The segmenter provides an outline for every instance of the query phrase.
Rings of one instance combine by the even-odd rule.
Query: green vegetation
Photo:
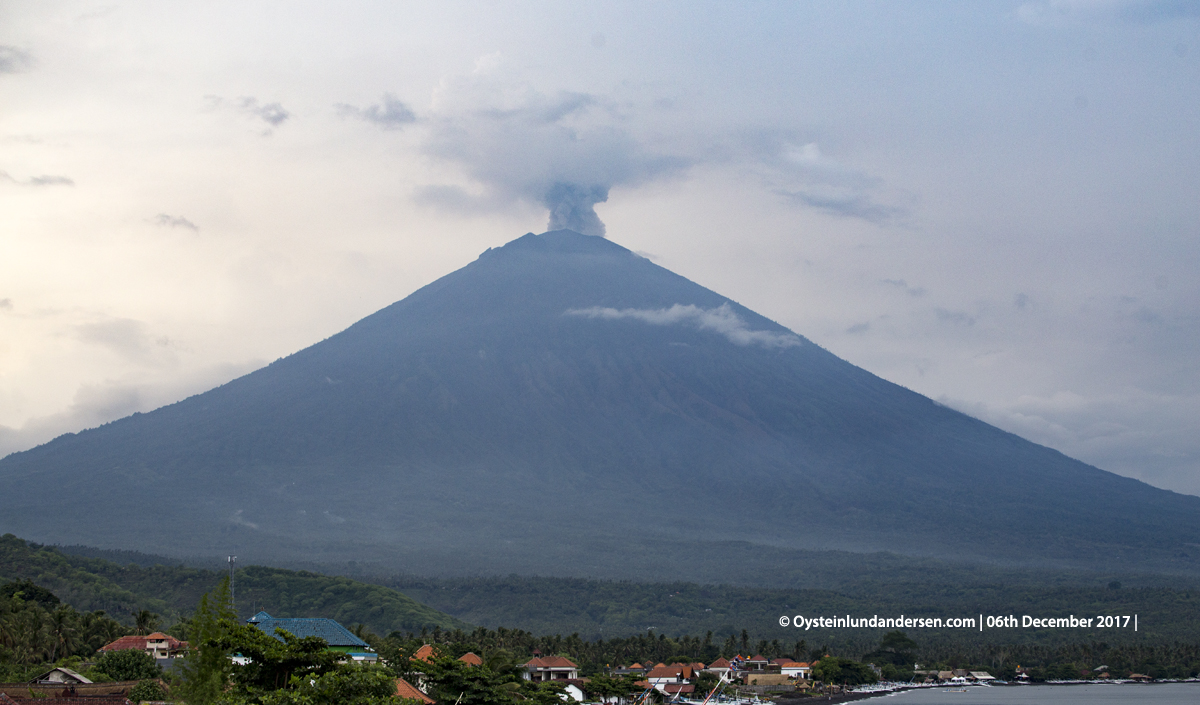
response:
[[[857,685],[876,682],[878,678],[868,665],[847,658],[837,657],[830,657],[819,660],[813,667],[813,676],[815,680],[830,684]]]
[[[1139,630],[1100,630],[992,629],[984,631],[922,629],[918,636],[923,642],[1012,643],[1062,644],[1097,639],[1110,643],[1153,643],[1200,640],[1200,588],[1176,578],[1173,587],[1155,586],[1144,578],[1127,580],[1124,587],[1110,587],[1108,577],[1014,573],[1006,581],[998,570],[981,566],[973,577],[965,570],[933,571],[922,580],[907,574],[887,582],[879,575],[856,582],[831,578],[837,589],[778,589],[735,586],[519,577],[426,579],[410,578],[378,579],[421,602],[469,622],[495,628],[502,625],[539,634],[575,632],[588,639],[609,638],[653,631],[672,636],[712,632],[721,643],[730,635],[748,629],[751,651],[759,641],[789,643],[801,638],[831,644],[857,652],[869,651],[886,630],[807,630],[779,626],[779,616],[847,616],[969,617],[981,614],[1054,616],[1139,615]]]
[[[115,681],[125,681],[155,679],[162,677],[163,671],[152,656],[143,651],[132,649],[125,649],[104,653],[96,660],[94,669]]]
[[[225,576],[224,571],[199,569],[182,565],[119,565],[107,560],[64,553],[57,548],[35,544],[8,534],[0,537],[0,580],[29,580],[82,610],[101,610],[127,625],[141,624],[143,634],[158,626],[167,626],[177,638],[187,639],[186,630],[173,626],[191,612],[203,594],[215,588]],[[236,573],[238,603],[246,617],[261,608],[279,616],[327,617],[346,623],[362,623],[377,631],[412,630],[436,626],[446,628],[465,627],[469,624],[419,603],[394,589],[341,577],[249,565]]]
[[[73,606],[62,604],[53,593],[23,581],[14,581],[0,586],[0,682],[12,682],[26,679],[43,664],[92,655],[100,647],[126,633],[126,628],[100,611],[80,613]]]

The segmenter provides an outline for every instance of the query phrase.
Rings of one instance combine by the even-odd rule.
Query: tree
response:
[[[65,655],[72,654],[76,644],[76,636],[78,632],[79,616],[74,610],[66,606],[60,606],[49,614],[47,629],[50,642],[50,650],[49,661],[56,661],[60,654]]]
[[[188,635],[191,649],[179,667],[181,682],[177,689],[184,700],[190,705],[209,705],[216,702],[223,692],[228,681],[232,666],[227,652],[217,645],[220,638],[230,632],[237,626],[236,615],[230,604],[229,581],[226,577],[213,592],[203,595],[189,624]]]
[[[160,622],[160,616],[148,610],[142,609],[135,616],[135,626],[136,634],[141,635],[146,635],[152,633],[158,626]]]
[[[827,657],[820,660],[813,667],[813,675],[815,679],[830,684],[837,684],[856,685],[877,682],[877,677],[868,665],[845,658],[837,657]]]
[[[915,659],[914,653],[918,647],[917,643],[900,631],[890,631],[883,636],[880,643],[879,649],[863,656],[863,660],[868,660],[879,665],[887,664],[911,670]]]
[[[238,625],[208,643],[224,653],[237,653],[248,659],[250,663],[234,668],[231,681],[242,690],[248,692],[289,689],[294,678],[305,679],[333,671],[344,655],[339,652],[330,651],[326,640],[313,636],[299,638],[279,628],[275,631],[282,641],[250,625]]]
[[[153,657],[144,651],[137,649],[124,649],[124,650],[105,652],[96,662],[95,669],[118,681],[125,681],[155,679],[160,678],[164,673]]]
[[[516,673],[515,667],[500,671],[493,670],[486,662],[479,666],[470,666],[456,659],[444,656],[416,665],[425,675],[431,697],[440,702],[455,702],[461,705],[495,705],[514,702],[516,693],[520,692],[526,696],[541,695],[539,691],[529,690],[529,681],[523,690],[522,680]]]
[[[129,691],[128,699],[133,702],[138,703],[148,701],[163,701],[167,699],[167,693],[158,680],[142,680]]]
[[[12,581],[0,586],[0,596],[11,598],[16,597],[27,602],[34,602],[40,605],[45,609],[52,609],[60,605],[60,599],[49,590],[26,579],[18,581]]]

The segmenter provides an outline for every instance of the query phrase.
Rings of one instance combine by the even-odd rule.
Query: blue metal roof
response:
[[[326,618],[274,618],[263,611],[246,621],[276,639],[283,640],[274,632],[277,628],[282,629],[299,638],[314,636],[322,638],[332,647],[364,647],[369,650],[369,645],[334,620]]]

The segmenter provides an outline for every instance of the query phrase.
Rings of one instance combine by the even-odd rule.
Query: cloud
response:
[[[852,325],[846,329],[846,333],[851,334],[860,334],[865,333],[870,330],[870,322],[864,322]]]
[[[63,434],[97,426],[139,412],[146,412],[208,390],[262,367],[266,361],[255,360],[234,364],[217,364],[182,373],[169,365],[159,365],[152,362],[148,367],[160,373],[152,378],[138,371],[122,379],[109,379],[80,385],[75,391],[72,402],[60,412],[29,418],[19,427],[0,426],[0,458],[10,453],[28,449]],[[142,344],[168,346],[170,341],[151,341],[147,337]]]
[[[271,134],[273,128],[278,127],[288,120],[292,115],[278,102],[261,104],[256,97],[248,96],[240,97],[231,103],[219,96],[213,95],[208,95],[203,98],[210,109],[219,109],[227,106],[243,114],[257,118],[267,123],[270,127],[262,134],[267,135]]]
[[[603,307],[594,307],[586,309],[572,309],[564,312],[569,315],[608,320],[632,319],[652,325],[689,325],[701,330],[715,332],[740,346],[759,345],[769,348],[784,348],[802,345],[802,339],[795,334],[749,329],[746,323],[726,304],[710,309],[703,309],[693,305],[676,304],[667,309],[618,309]]]
[[[9,298],[0,299],[0,310],[13,310],[13,305],[12,300]]]
[[[254,97],[244,97],[239,99],[238,106],[244,111],[261,119],[273,127],[277,127],[290,118],[290,113],[278,102],[269,103],[260,105]]]
[[[657,152],[627,129],[625,121],[596,96],[567,90],[548,95],[508,78],[502,71],[502,56],[495,54],[479,58],[474,74],[444,79],[435,94],[429,136],[423,150],[434,158],[459,165],[479,190],[476,194],[455,185],[427,187],[416,194],[421,202],[472,211],[500,208],[514,201],[541,205],[549,211],[548,230],[565,228],[602,237],[606,229],[593,207],[606,201],[612,188],[634,186],[682,172],[695,161],[687,156]]]
[[[837,217],[855,218],[882,225],[897,221],[908,213],[907,208],[883,202],[880,192],[885,188],[882,180],[846,166],[824,155],[817,142],[803,142],[794,135],[781,131],[761,131],[744,135],[738,148],[745,152],[745,157],[763,167],[763,178],[774,193],[795,204],[811,208]]]
[[[954,311],[938,307],[935,310],[935,314],[938,320],[952,325],[969,327],[974,325],[976,321],[975,317],[961,311]]]
[[[0,45],[0,74],[21,72],[32,66],[32,57],[26,52],[13,46],[5,45]]]
[[[912,287],[903,279],[882,279],[882,283],[895,287],[913,297],[920,297],[927,293],[926,289],[919,287]]]
[[[259,526],[257,523],[251,522],[245,519],[243,515],[245,510],[237,509],[230,518],[230,522],[236,525],[245,527],[254,530],[258,530]]]
[[[393,95],[385,93],[380,104],[374,104],[362,109],[348,104],[337,104],[335,107],[339,115],[359,119],[373,124],[386,130],[399,129],[416,121],[416,115],[408,106]]]
[[[153,222],[161,227],[178,228],[183,228],[198,232],[200,227],[184,217],[171,216],[165,213],[161,213],[154,217]]]
[[[1200,394],[1181,390],[1177,393],[1155,392],[1134,387],[1108,389],[1098,393],[1090,393],[1062,390],[1043,395],[1023,395],[1007,403],[983,403],[943,397],[938,401],[1033,441],[1050,446],[1098,467],[1181,492],[1200,494],[1200,437],[1196,436],[1193,420],[1200,412]]]
[[[51,186],[60,185],[73,186],[75,182],[68,177],[56,175],[44,175],[32,177],[22,181],[13,177],[5,171],[0,171],[0,181],[12,183],[20,185],[37,187],[42,186]]]
[[[108,349],[131,361],[143,363],[153,362],[160,357],[163,351],[171,347],[171,339],[163,337],[152,339],[149,333],[149,327],[143,322],[131,319],[120,318],[82,324],[75,326],[76,337],[83,342],[99,345]]]

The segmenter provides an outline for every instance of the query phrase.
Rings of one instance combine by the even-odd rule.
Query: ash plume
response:
[[[542,202],[549,211],[548,231],[567,229],[583,234],[604,237],[606,232],[605,225],[599,218],[594,209],[595,204],[607,201],[609,187],[601,185],[585,187],[569,183],[556,183],[547,192]]]

